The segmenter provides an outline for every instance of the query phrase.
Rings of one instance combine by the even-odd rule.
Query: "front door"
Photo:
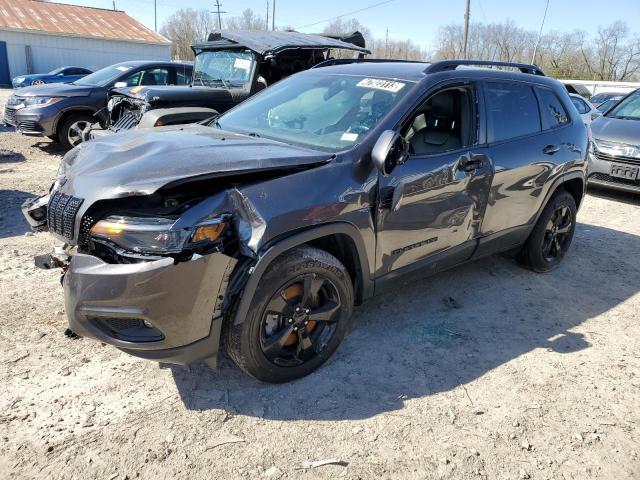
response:
[[[380,176],[377,224],[377,278],[428,263],[430,259],[449,258],[464,261],[472,255],[479,232],[493,177],[493,166],[486,147],[480,140],[478,120],[481,107],[476,85],[447,86],[430,96],[401,127],[401,132],[409,146],[410,154],[406,162],[398,166],[387,178]]]

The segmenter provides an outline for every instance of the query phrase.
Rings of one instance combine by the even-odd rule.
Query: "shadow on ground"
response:
[[[53,155],[64,155],[68,150],[63,147],[59,142],[55,142],[51,140],[38,138],[38,140],[32,145],[36,148],[40,149],[42,152]]]
[[[640,269],[628,258],[615,253],[635,251],[640,243],[638,236],[587,224],[579,224],[572,249],[561,267],[551,273],[539,275],[520,268],[510,259],[503,256],[492,257],[425,279],[398,286],[395,290],[374,298],[358,309],[353,317],[350,333],[332,359],[322,368],[306,378],[284,385],[261,384],[246,375],[222,356],[218,370],[211,370],[204,366],[170,366],[182,400],[188,409],[199,410],[222,408],[235,413],[272,419],[338,420],[367,418],[377,414],[401,409],[405,400],[447,391],[468,383],[523,354],[539,348],[561,353],[570,353],[591,347],[582,335],[570,330],[585,321],[615,307],[640,291]],[[453,296],[455,308],[443,299]]]
[[[36,196],[32,193],[16,190],[0,190],[0,239],[21,235],[27,232],[31,231],[30,226],[22,214],[20,207],[25,200]]]
[[[597,186],[589,186],[588,194],[595,197],[616,201],[627,204],[632,205],[640,205],[640,193],[636,194],[609,189]]]
[[[26,160],[24,156],[20,153],[0,148],[0,165],[3,165],[7,164],[24,162]]]

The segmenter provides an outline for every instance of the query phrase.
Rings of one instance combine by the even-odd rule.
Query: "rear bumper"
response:
[[[66,310],[70,329],[79,334],[114,346],[134,356],[171,363],[186,364],[199,360],[214,362],[219,348],[219,341],[223,318],[221,308],[230,275],[236,260],[219,253],[203,256],[196,256],[190,261],[175,264],[172,258],[133,264],[108,264],[96,257],[83,254],[73,255],[63,281]]]
[[[624,179],[611,176],[611,162],[599,159],[591,153],[589,155],[589,164],[587,181],[588,185],[603,187],[631,193],[640,193],[640,176],[635,180]],[[637,165],[630,165],[640,167],[640,159]]]

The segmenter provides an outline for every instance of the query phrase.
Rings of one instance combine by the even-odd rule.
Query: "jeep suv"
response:
[[[518,260],[535,272],[546,272],[560,265],[573,239],[577,211],[584,194],[588,141],[586,128],[563,86],[532,65],[489,63],[497,68],[457,68],[486,62],[448,61],[433,63],[334,60],[285,79],[206,124],[132,131],[82,144],[64,157],[47,205],[25,206],[25,214],[32,223],[45,217],[49,231],[66,244],[36,261],[40,266],[63,266],[66,310],[71,330],[144,358],[183,364],[201,360],[214,365],[220,344],[244,371],[265,382],[284,382],[310,373],[330,357],[345,336],[353,308],[409,272],[435,272],[500,251],[516,251]]]

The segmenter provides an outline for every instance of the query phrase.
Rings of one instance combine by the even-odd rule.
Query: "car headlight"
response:
[[[50,105],[62,100],[62,97],[46,97],[32,96],[30,97],[25,97],[23,102],[26,107],[40,107]]]
[[[110,98],[107,104],[107,108],[108,112],[112,112],[114,105],[114,100]]]
[[[20,77],[16,77],[14,78],[14,82],[19,84],[23,82],[25,79],[25,77],[21,76]]]
[[[220,240],[227,226],[226,218],[218,218],[197,225],[191,228],[174,228],[176,220],[162,217],[132,217],[111,215],[96,223],[90,230],[91,237],[97,240],[105,240],[113,243],[125,250],[138,253],[155,254],[163,254],[180,253],[190,246],[215,243]]]

